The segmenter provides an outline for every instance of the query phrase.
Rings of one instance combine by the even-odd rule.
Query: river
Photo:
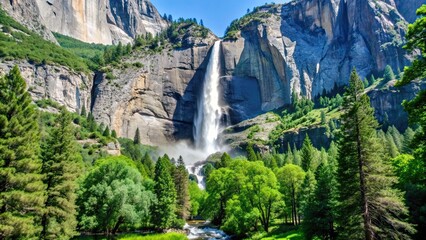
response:
[[[184,230],[188,232],[187,233],[188,239],[193,240],[209,240],[224,239],[222,240],[230,239],[230,237],[224,232],[223,231],[209,226],[209,222],[201,221],[188,221],[186,225],[184,226]]]

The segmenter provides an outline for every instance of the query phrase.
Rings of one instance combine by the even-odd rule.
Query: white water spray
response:
[[[217,142],[220,128],[220,122],[222,114],[222,110],[219,101],[219,95],[220,91],[219,87],[220,83],[219,79],[220,77],[220,47],[221,41],[216,41],[213,47],[206,72],[202,96],[197,103],[198,111],[194,120],[194,138],[196,149],[203,151],[208,155],[216,152],[220,150],[220,146]]]

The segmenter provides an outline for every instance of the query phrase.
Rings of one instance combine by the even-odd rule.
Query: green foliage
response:
[[[81,57],[91,70],[97,70],[101,65],[102,67],[105,63],[103,56],[105,47],[107,46],[100,44],[88,43],[75,39],[74,38],[57,33],[53,33],[60,46],[65,49],[77,56]]]
[[[206,200],[206,217],[210,218],[214,224],[221,225],[225,217],[225,210],[228,202],[232,197],[236,190],[235,185],[235,176],[233,171],[228,168],[220,168],[212,172],[207,179],[206,184],[206,189],[208,193],[208,197]]]
[[[243,235],[252,229],[257,227],[257,223],[259,222],[264,231],[268,232],[275,209],[276,205],[280,200],[281,196],[278,190],[278,186],[276,178],[273,172],[264,166],[262,162],[250,162],[246,160],[234,160],[228,168],[221,168],[212,172],[208,179],[207,186],[208,197],[207,204],[216,202],[215,207],[219,206],[218,214],[223,216],[223,228],[228,231],[239,235]],[[232,179],[227,178],[232,176]]]
[[[426,27],[426,4],[423,4],[417,11],[418,18],[413,24],[408,25],[408,31],[406,35],[407,43],[404,47],[407,51],[414,51],[418,48],[422,54],[415,59],[410,67],[405,67],[403,77],[401,81],[396,84],[399,85],[403,85],[408,83],[416,79],[421,79],[426,77],[426,41],[426,34],[424,30]]]
[[[286,207],[290,212],[292,223],[294,225],[300,224],[299,212],[298,210],[299,202],[297,197],[300,193],[303,182],[306,174],[301,167],[293,164],[288,164],[278,169],[277,174],[277,178],[280,184],[280,192],[284,195],[284,199],[286,203]]]
[[[51,42],[45,40],[37,34],[30,31],[8,16],[5,11],[0,9],[0,24],[11,30],[8,32],[0,32],[0,58],[11,59],[22,59],[39,64],[53,64],[53,63],[69,67],[77,71],[89,72],[89,69],[82,59],[70,52],[58,46]]]
[[[247,137],[249,139],[253,139],[253,138],[256,133],[261,131],[260,126],[258,125],[256,125],[249,128],[249,133]]]
[[[205,202],[207,197],[207,193],[205,190],[201,190],[196,182],[192,181],[189,184],[190,207],[190,215],[191,217],[195,217],[200,215],[203,213],[205,206]]]
[[[336,234],[335,229],[336,225],[335,223],[337,215],[337,185],[335,167],[328,164],[321,164],[318,168],[316,174],[317,184],[312,197],[308,202],[304,211],[303,231],[305,235],[305,239],[312,239],[315,237],[322,239],[336,239]]]
[[[388,64],[385,68],[383,76],[383,79],[385,83],[396,79],[395,75],[392,69]]]
[[[233,40],[237,39],[239,34],[241,30],[242,29],[249,24],[256,21],[259,22],[263,22],[267,20],[268,18],[272,16],[272,14],[267,12],[259,12],[257,10],[248,14],[247,14],[239,19],[237,19],[231,22],[230,26],[228,26],[225,32],[224,40]]]
[[[426,221],[424,218],[426,211],[426,155],[426,91],[420,91],[414,99],[410,101],[404,101],[403,106],[408,113],[410,122],[419,125],[420,129],[415,135],[411,142],[411,146],[413,150],[415,161],[410,161],[410,165],[415,162],[421,161],[421,168],[417,170],[423,172],[421,178],[413,182],[406,182],[405,185],[407,192],[406,196],[408,205],[410,206],[410,212],[414,223],[418,225],[416,239],[422,239],[426,233]],[[406,35],[407,43],[404,47],[408,51],[412,52],[416,50],[420,50],[421,54],[414,60],[411,66],[405,67],[403,77],[397,84],[398,87],[409,83],[414,80],[419,79],[423,80],[426,76],[426,32],[423,30],[426,29],[426,4],[423,4],[417,11],[418,18],[413,24],[408,25],[408,31]],[[405,149],[407,152],[407,144],[405,144]]]
[[[137,128],[135,134],[134,139],[133,143],[134,141],[134,144],[140,144],[141,142],[140,137],[140,133],[139,128]]]
[[[150,207],[155,201],[155,197],[153,193],[145,189],[142,177],[131,160],[125,157],[108,157],[97,162],[95,168],[90,171],[84,179],[79,190],[78,204],[80,209],[79,214],[79,224],[81,230],[99,232],[114,233],[120,229],[120,226],[125,225],[127,229],[132,229],[146,223],[150,215],[149,213]]]
[[[177,166],[175,170],[174,171],[174,179],[175,187],[177,195],[176,204],[176,214],[178,218],[184,220],[188,219],[189,215],[190,206],[189,191],[189,175],[187,171],[183,160],[181,156],[180,156],[178,160]]]
[[[369,98],[364,92],[364,87],[355,70],[351,73],[350,84],[345,94],[345,100],[343,106],[344,113],[342,117],[342,136],[340,141],[338,173],[339,191],[339,199],[341,203],[339,207],[340,237],[349,239],[398,238],[409,238],[408,234],[413,233],[415,229],[403,219],[408,212],[402,200],[402,194],[392,187],[397,180],[392,175],[390,167],[385,160],[384,152],[376,135],[377,121],[374,117],[374,111],[371,107]]]
[[[254,150],[252,145],[250,144],[246,147],[247,159],[249,161],[258,161],[257,155],[256,154]]]
[[[75,231],[77,224],[76,218],[77,208],[75,203],[76,199],[76,190],[78,186],[76,180],[80,176],[82,168],[82,160],[75,141],[74,130],[72,123],[72,115],[63,107],[60,113],[56,120],[56,124],[51,130],[42,145],[42,173],[45,176],[43,181],[46,186],[46,193],[47,197],[44,205],[45,209],[42,219],[42,231],[40,235],[42,239],[68,239],[78,234]]]
[[[170,161],[166,155],[165,157],[159,158],[155,166],[155,175],[154,180],[155,184],[154,188],[154,192],[157,198],[157,203],[154,204],[152,208],[152,222],[156,228],[165,229],[172,227],[174,224],[176,217],[175,210],[176,212],[176,192],[174,183],[171,176]]]
[[[41,229],[40,224],[40,219],[45,198],[45,186],[42,181],[41,168],[41,162],[39,158],[39,143],[40,135],[37,120],[38,115],[33,104],[30,96],[26,89],[26,84],[24,80],[21,76],[17,65],[7,75],[0,77],[0,188],[0,238],[5,239],[33,239],[40,234]],[[0,14],[3,25],[5,20],[3,11],[1,9]]]
[[[313,170],[312,163],[313,165],[314,155],[314,148],[308,135],[306,134],[301,150],[301,166],[304,171]]]
[[[216,167],[217,169],[220,168],[224,168],[229,167],[230,164],[232,160],[229,154],[225,152],[224,152],[221,157],[220,161],[216,163]]]

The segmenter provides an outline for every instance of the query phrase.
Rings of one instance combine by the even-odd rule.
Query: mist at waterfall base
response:
[[[164,148],[159,148],[163,152],[176,159],[180,156],[183,158],[189,172],[197,177],[199,187],[203,189],[205,185],[203,175],[201,172],[205,160],[213,153],[224,151],[225,147],[218,142],[218,138],[221,130],[221,119],[223,115],[222,107],[220,103],[220,50],[221,42],[217,41],[213,46],[211,52],[204,80],[202,92],[197,102],[197,111],[194,118],[194,131],[193,129],[194,146],[184,141],[179,142],[172,146],[168,146]]]

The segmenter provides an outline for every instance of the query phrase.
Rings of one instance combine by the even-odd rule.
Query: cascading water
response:
[[[220,146],[218,142],[218,137],[220,129],[220,123],[222,115],[222,110],[220,104],[220,46],[221,42],[217,41],[213,46],[210,57],[205,76],[203,88],[201,95],[197,103],[197,112],[194,119],[194,140],[196,149],[195,150],[201,153],[206,158],[211,154],[220,151]],[[203,189],[205,184],[202,164],[188,166],[189,172],[197,177],[199,187]]]
[[[220,147],[217,141],[219,133],[221,116],[222,116],[222,110],[219,101],[219,95],[220,91],[219,87],[220,81],[219,82],[220,74],[220,46],[221,42],[217,41],[213,46],[207,69],[202,93],[202,97],[198,99],[197,105],[198,111],[194,120],[194,139],[196,148],[203,151],[207,154],[211,154],[220,150]]]

